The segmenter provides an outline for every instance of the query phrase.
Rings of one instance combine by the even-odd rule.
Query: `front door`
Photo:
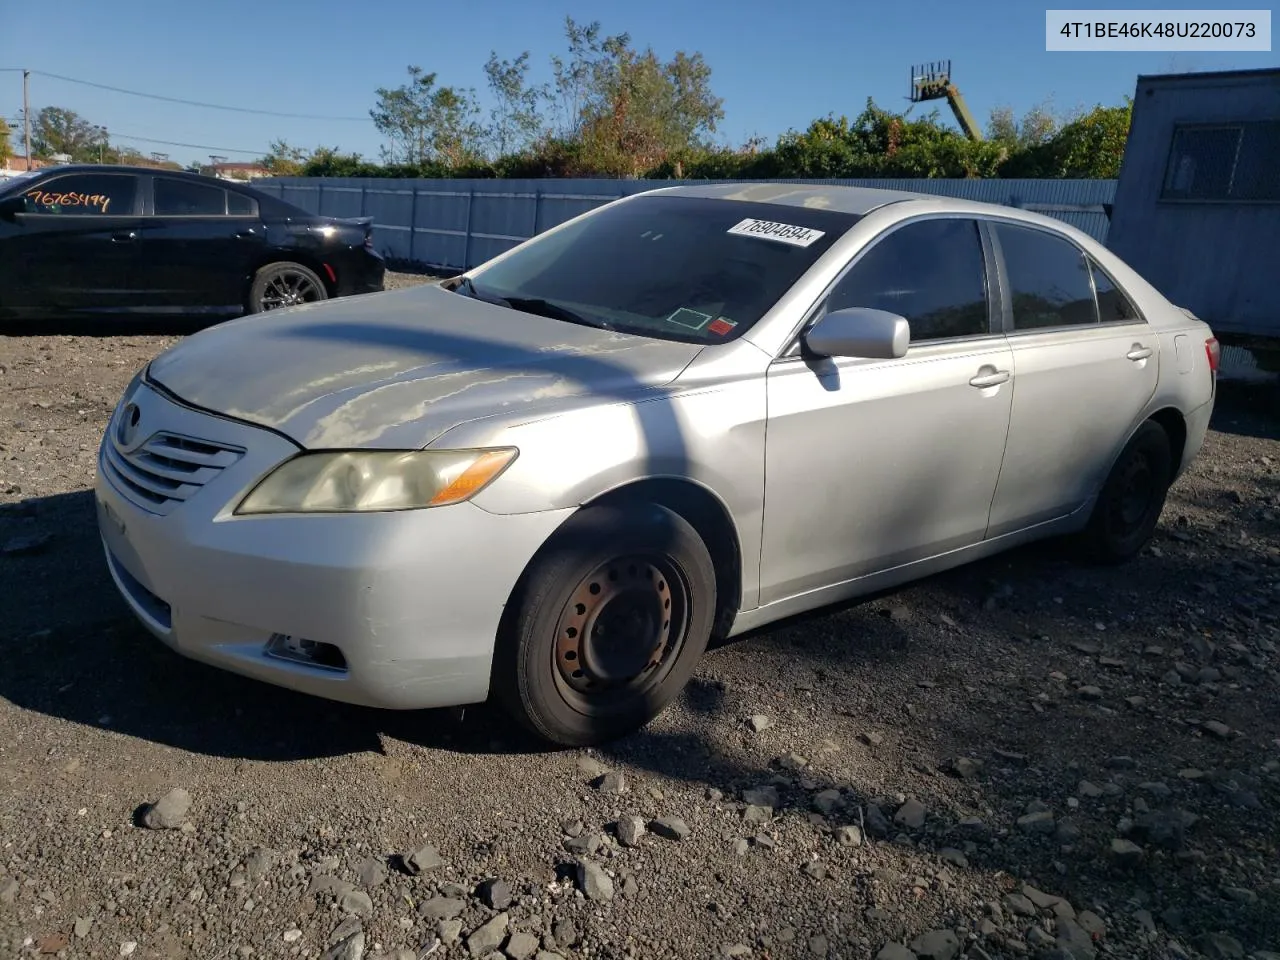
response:
[[[780,358],[769,370],[765,506],[761,563],[762,603],[770,603],[980,542],[984,538],[1002,461],[1011,408],[1011,352],[990,306],[983,244],[974,220],[942,217],[911,221],[874,240],[832,289],[820,311],[860,306],[887,310],[908,318],[912,340],[906,357],[890,360]]]
[[[17,311],[111,312],[136,306],[139,258],[139,178],[131,173],[67,173],[38,181],[24,190],[24,211],[16,215],[2,254],[6,305]]]
[[[156,176],[153,180],[152,203],[143,224],[143,248],[149,275],[148,303],[155,311],[204,310],[215,313],[242,311],[246,299],[248,279],[254,260],[265,246],[265,231],[260,221],[256,202],[242,193],[226,189],[215,180],[205,183],[174,177]]]
[[[1013,402],[1004,469],[992,506],[990,536],[1062,517],[1082,506],[1101,486],[1110,467],[1156,389],[1160,362],[1159,340],[1118,286],[1069,240],[1033,227],[1000,222],[991,224],[1009,295],[1012,327],[1008,337],[1013,353]]]

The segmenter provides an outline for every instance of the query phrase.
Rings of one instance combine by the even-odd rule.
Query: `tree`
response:
[[[10,129],[8,123],[0,118],[0,164],[6,161],[13,155],[10,136]]]
[[[815,120],[805,132],[783,134],[773,154],[777,177],[833,178],[886,177],[917,178],[960,178],[993,176],[1004,153],[1002,146],[985,141],[975,142],[942,124],[937,110],[915,121],[877,106],[869,97],[864,111],[852,122],[845,117]]]
[[[705,148],[704,141],[723,117],[723,101],[710,91],[710,68],[699,53],[677,52],[673,59],[663,63],[650,47],[641,52],[632,48],[629,35],[624,33],[602,38],[598,21],[582,27],[566,17],[566,36],[569,42],[570,60],[552,57],[560,122],[559,139],[581,142],[581,160],[593,172],[629,176],[640,174],[678,152]]]
[[[1019,121],[1015,118],[1012,109],[1007,106],[998,107],[992,110],[986,132],[987,139],[1001,144],[1012,152],[1042,145],[1051,139],[1060,127],[1060,121],[1046,103],[1033,106]]]
[[[542,120],[539,104],[550,95],[547,86],[531,87],[526,81],[529,65],[529,54],[526,50],[514,60],[499,60],[496,53],[492,51],[485,67],[489,88],[494,101],[488,135],[495,159],[522,151],[528,147],[541,130]]]
[[[273,176],[301,176],[310,155],[306,150],[291,146],[282,140],[276,140],[270,144],[268,152],[260,161],[261,165]]]
[[[32,125],[32,142],[33,152],[37,157],[47,158],[60,154],[70,155],[72,162],[93,162],[104,158],[104,152],[108,146],[108,136],[106,128],[91,123],[73,111],[53,106],[43,107],[35,116]]]
[[[437,74],[425,72],[420,66],[408,66],[410,82],[394,89],[381,88],[377,90],[377,106],[370,111],[376,127],[390,142],[390,149],[384,149],[384,158],[392,162],[423,164],[435,161],[457,166],[479,157],[484,132],[478,121],[480,110],[475,101],[474,91],[451,87],[436,87]]]
[[[1011,155],[1000,165],[1000,175],[1006,177],[1046,178],[1113,179],[1118,177],[1131,122],[1132,100],[1127,97],[1123,105],[1115,107],[1096,106],[1066,123],[1048,140]]]

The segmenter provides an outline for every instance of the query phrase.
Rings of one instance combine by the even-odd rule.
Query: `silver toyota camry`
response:
[[[1097,241],[1061,222],[1017,209],[892,191],[788,184],[725,184],[655,190],[608,204],[550,230],[462,276],[413,289],[285,309],[208,328],[157,357],[129,384],[102,439],[95,496],[107,563],[120,592],[144,626],[179,654],[308,694],[383,708],[420,709],[498,700],[537,736],[565,746],[600,742],[644,726],[682,690],[709,642],[814,608],[921,577],[1039,538],[1069,534],[1103,563],[1132,559],[1153,534],[1171,484],[1202,447],[1215,395],[1218,347],[1209,327],[1168,300]]]

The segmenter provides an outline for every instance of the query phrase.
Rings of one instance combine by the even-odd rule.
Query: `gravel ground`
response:
[[[0,956],[118,958],[666,958],[1068,958],[1275,957],[1280,950],[1280,523],[1280,416],[1227,387],[1197,466],[1175,488],[1155,542],[1137,562],[1115,571],[1078,567],[1054,544],[1024,549],[887,595],[766,630],[711,651],[683,700],[644,731],[600,751],[542,752],[487,707],[419,714],[378,713],[310,699],[183,661],[136,627],[108,580],[96,539],[91,494],[95,449],[107,416],[132,373],[184,331],[119,325],[93,330],[22,330],[0,338]]]

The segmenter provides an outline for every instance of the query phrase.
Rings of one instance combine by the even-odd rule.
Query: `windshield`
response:
[[[530,313],[662,339],[701,343],[725,342],[743,334],[762,317],[836,239],[858,221],[859,216],[812,208],[730,200],[663,195],[638,197],[607,208],[553,234],[541,236],[454,286],[459,294],[497,301]]]
[[[35,170],[23,171],[16,173],[0,173],[0,194],[7,192],[7,188],[14,186],[20,186],[28,180],[45,171],[37,169]]]

